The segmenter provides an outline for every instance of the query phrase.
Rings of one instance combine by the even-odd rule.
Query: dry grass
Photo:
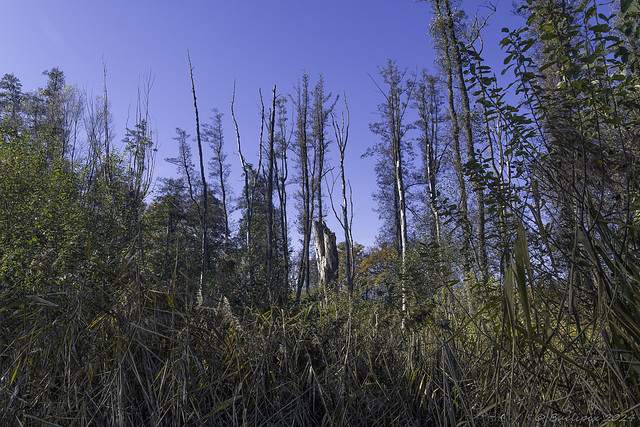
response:
[[[520,234],[511,272],[503,286],[473,304],[450,291],[446,314],[441,303],[425,320],[402,323],[398,312],[375,302],[335,295],[262,312],[248,309],[234,314],[226,302],[191,310],[178,296],[139,274],[102,273],[110,279],[84,283],[76,291],[27,294],[19,285],[4,284],[0,300],[0,425],[74,425],[171,426],[176,425],[399,426],[572,425],[577,418],[584,425],[602,424],[609,413],[629,420],[639,414],[637,350],[609,346],[610,323],[618,321],[617,334],[632,334],[634,325],[612,305],[588,318],[585,312],[568,316],[561,309],[562,292],[533,286],[525,239]],[[448,315],[449,323],[434,320]]]

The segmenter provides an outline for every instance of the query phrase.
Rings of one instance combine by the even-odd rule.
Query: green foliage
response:
[[[83,233],[82,226],[85,213],[79,201],[80,182],[73,171],[72,165],[63,159],[49,161],[43,142],[28,135],[14,136],[2,135],[0,146],[0,165],[2,172],[0,191],[2,198],[0,205],[0,276],[11,282],[23,283],[27,289],[42,289],[46,284],[55,284],[67,272],[72,269],[80,248],[74,246],[71,242],[77,243]]]
[[[583,414],[599,413],[589,407],[606,408],[605,413],[619,413],[627,417],[637,417],[638,384],[632,371],[640,356],[636,345],[637,315],[632,307],[637,306],[637,277],[627,263],[634,264],[639,246],[632,227],[637,212],[632,206],[638,192],[636,167],[640,158],[637,127],[639,110],[638,98],[637,54],[626,48],[635,44],[625,20],[630,16],[599,13],[598,7],[582,3],[528,1],[522,6],[529,26],[515,31],[503,30],[507,35],[501,43],[507,54],[505,64],[516,76],[513,85],[502,89],[475,50],[468,53],[478,64],[470,69],[470,79],[482,108],[487,129],[499,124],[510,163],[518,166],[515,175],[483,175],[502,231],[503,258],[501,263],[503,334],[496,341],[510,344],[515,363],[511,365],[511,390],[534,389],[543,382],[550,384],[549,395],[542,393],[518,411],[504,412],[511,424],[522,419],[522,414],[539,412],[539,402],[553,402],[552,395],[561,396],[562,408],[553,407],[544,418],[562,410]],[[570,398],[565,377],[585,394],[584,402]],[[512,87],[520,98],[520,104],[514,107],[505,102]],[[520,187],[501,185],[516,179]],[[562,368],[550,369],[554,359]],[[524,369],[535,373],[535,377],[524,374]],[[606,390],[595,386],[607,382]]]

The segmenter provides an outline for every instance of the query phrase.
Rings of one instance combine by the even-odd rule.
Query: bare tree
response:
[[[223,245],[225,250],[228,248],[230,235],[228,199],[228,187],[227,182],[230,171],[230,167],[226,162],[227,155],[224,151],[224,138],[222,122],[223,115],[215,107],[212,111],[211,123],[206,123],[203,127],[203,132],[204,140],[209,143],[213,151],[213,156],[210,162],[211,170],[211,175],[216,181],[215,189],[221,200],[224,225],[224,240]]]
[[[143,203],[152,182],[156,151],[149,122],[149,104],[150,92],[153,85],[153,79],[152,75],[145,75],[144,85],[138,87],[138,97],[135,116],[136,122],[133,129],[128,128],[124,139],[125,149],[128,154],[128,183],[129,199],[127,205],[127,219],[132,249],[138,256],[137,260],[143,265],[145,261],[144,256],[141,221],[141,215],[143,207]]]
[[[442,120],[439,110],[441,101],[438,81],[436,77],[429,75],[423,70],[421,78],[418,82],[414,94],[415,100],[414,106],[418,111],[418,126],[421,131],[421,145],[423,157],[423,169],[427,192],[426,202],[429,212],[430,242],[435,243],[440,243],[440,220],[437,206],[438,202],[437,189],[437,177],[440,169],[439,148],[439,125]]]
[[[344,231],[345,245],[347,281],[348,292],[353,295],[354,285],[353,281],[354,277],[353,256],[352,250],[353,242],[351,234],[351,229],[353,213],[353,208],[351,204],[351,218],[349,215],[347,201],[347,182],[345,176],[345,170],[344,166],[345,154],[348,138],[350,120],[349,119],[349,110],[345,94],[344,97],[345,110],[347,114],[345,123],[344,111],[342,115],[341,125],[337,123],[333,115],[331,117],[337,144],[339,149],[340,159],[340,174],[342,193],[342,220],[334,208],[334,212]],[[351,188],[349,183],[349,189],[351,193]],[[350,196],[349,200],[352,200]]]
[[[272,107],[269,112],[269,117],[268,130],[269,134],[268,141],[268,161],[267,184],[267,233],[268,235],[266,260],[269,282],[271,282],[273,273],[273,267],[274,249],[275,241],[274,237],[275,231],[275,222],[273,214],[273,189],[275,165],[275,128],[276,106],[276,87],[274,84],[272,96]]]
[[[251,250],[252,244],[252,224],[253,210],[254,192],[257,180],[257,175],[261,169],[262,157],[262,147],[264,124],[264,106],[261,100],[261,128],[259,142],[259,156],[257,168],[253,169],[251,164],[246,161],[242,153],[241,146],[241,139],[239,131],[239,127],[235,115],[234,104],[235,106],[235,81],[234,84],[233,95],[231,105],[231,111],[236,133],[238,153],[242,166],[244,178],[244,187],[243,191],[246,207],[246,227],[245,242],[248,250]],[[260,98],[262,101],[262,96],[260,91]]]
[[[279,162],[275,162],[275,171],[277,178],[275,182],[279,198],[280,226],[282,241],[284,264],[284,286],[288,286],[288,282],[290,269],[290,262],[288,232],[287,207],[287,196],[286,185],[288,177],[288,157],[287,153],[290,145],[291,135],[287,128],[287,123],[286,98],[280,97],[277,100],[277,121],[276,125],[277,131],[276,137],[277,147],[276,157]]]
[[[178,169],[179,174],[183,176],[186,179],[188,195],[193,205],[197,207],[200,218],[202,216],[200,204],[195,198],[194,186],[198,184],[195,180],[195,166],[193,163],[191,149],[189,142],[190,135],[184,130],[176,127],[176,136],[172,138],[178,143],[178,157],[164,159],[168,162],[175,165]]]
[[[110,182],[112,178],[111,163],[111,151],[110,147],[112,138],[113,138],[111,130],[112,126],[112,118],[109,112],[110,110],[110,105],[108,100],[107,81],[107,70],[106,63],[103,62],[103,95],[102,99],[103,103],[102,107],[102,116],[104,127],[105,166],[105,176],[108,182]]]
[[[408,240],[406,209],[406,189],[404,181],[405,166],[403,158],[404,148],[404,136],[409,127],[404,121],[404,116],[409,102],[402,99],[411,100],[413,84],[404,82],[406,71],[400,72],[393,61],[389,60],[387,66],[379,71],[387,88],[381,87],[372,79],[385,99],[385,103],[379,105],[382,123],[377,123],[371,126],[372,131],[381,136],[388,147],[385,148],[390,155],[393,166],[394,212],[396,231],[396,245],[398,256],[402,264],[402,274],[405,268]],[[402,293],[402,310],[406,310],[405,286],[403,280]]]
[[[296,99],[292,99],[296,114],[296,129],[295,133],[297,148],[298,165],[300,169],[300,183],[301,185],[299,194],[301,207],[300,218],[300,229],[303,238],[300,262],[298,272],[296,299],[300,299],[301,294],[305,282],[308,290],[310,284],[310,264],[309,249],[311,237],[313,210],[313,169],[310,170],[309,159],[309,142],[308,133],[309,103],[310,99],[308,85],[309,87],[309,79],[307,74],[303,74],[301,83],[300,81],[296,88]]]
[[[325,95],[324,84],[324,79],[321,74],[312,94],[312,104],[310,113],[311,119],[311,137],[313,142],[314,152],[314,164],[316,167],[315,179],[313,180],[314,190],[318,210],[317,217],[320,224],[323,220],[323,211],[322,182],[325,173],[326,159],[326,154],[329,144],[326,134],[326,129],[330,115],[338,99],[337,95],[330,105],[324,105],[332,99],[332,94]]]
[[[203,191],[202,196],[202,203],[203,207],[202,212],[202,219],[201,223],[202,227],[202,239],[201,254],[202,258],[199,284],[196,290],[196,305],[201,305],[203,300],[202,292],[204,281],[205,271],[207,260],[207,221],[208,193],[203,159],[202,142],[200,131],[200,124],[197,103],[196,93],[193,75],[193,69],[189,53],[188,54],[188,58],[189,64],[193,98],[196,123],[196,132],[199,155],[200,168]]]

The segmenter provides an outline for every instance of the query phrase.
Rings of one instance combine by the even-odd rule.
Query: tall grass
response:
[[[632,348],[637,320],[628,318],[632,306],[603,303],[598,314],[559,315],[563,291],[551,288],[535,277],[528,261],[526,235],[518,233],[513,263],[505,282],[470,305],[468,293],[446,292],[449,304],[436,304],[427,316],[402,323],[402,313],[381,302],[335,294],[308,299],[298,304],[273,306],[268,312],[246,308],[234,311],[225,300],[195,308],[183,303],[179,292],[161,286],[147,274],[132,269],[121,273],[104,271],[104,280],[83,283],[73,291],[28,293],[18,284],[3,283],[0,304],[0,425],[56,425],[171,426],[176,425],[399,426],[572,425],[603,424],[609,414],[628,420],[639,414],[637,347]],[[620,262],[626,280],[620,291],[637,296],[636,268]]]

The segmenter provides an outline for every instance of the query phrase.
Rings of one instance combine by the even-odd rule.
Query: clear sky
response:
[[[369,130],[369,123],[377,121],[376,108],[382,99],[371,79],[389,58],[396,60],[398,66],[412,71],[424,68],[435,73],[434,56],[428,32],[430,17],[428,4],[411,0],[239,0],[127,1],[10,0],[3,3],[3,18],[0,27],[0,76],[12,72],[21,80],[25,92],[44,86],[47,79],[41,72],[56,66],[65,72],[67,82],[95,96],[102,93],[103,60],[107,67],[107,82],[118,142],[123,138],[127,121],[133,126],[138,86],[144,75],[153,75],[154,82],[150,96],[150,112],[159,148],[156,165],[156,176],[171,176],[176,168],[163,160],[177,155],[173,129],[180,127],[195,136],[195,123],[187,57],[189,49],[193,65],[201,121],[207,120],[214,106],[225,114],[225,145],[233,171],[231,177],[236,195],[240,194],[241,172],[230,108],[234,79],[236,83],[236,111],[243,143],[243,153],[252,163],[256,159],[260,123],[258,91],[261,87],[267,107],[275,83],[279,93],[293,93],[293,87],[305,71],[314,85],[320,73],[324,76],[326,90],[336,94],[346,92],[351,115],[346,171],[354,190],[355,219],[353,232],[355,241],[371,246],[380,226],[371,194],[376,188],[373,159],[359,158],[377,139]],[[511,1],[501,0],[498,16],[490,22],[488,42],[495,43],[499,40],[501,27],[510,25]],[[470,16],[480,7],[480,14],[487,14],[477,0],[468,0],[462,5]],[[331,148],[330,160],[337,166],[337,148]],[[334,219],[327,223],[340,236],[339,226]]]

